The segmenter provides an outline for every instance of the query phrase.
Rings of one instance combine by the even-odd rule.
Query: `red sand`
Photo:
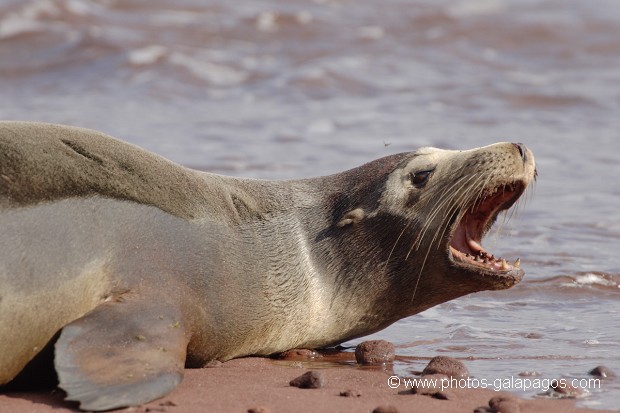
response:
[[[593,412],[602,413],[605,411],[576,408],[573,400],[519,399],[506,393],[480,389],[461,389],[447,390],[448,400],[440,400],[421,395],[401,394],[405,389],[390,389],[386,383],[390,374],[383,371],[344,367],[332,367],[319,369],[327,380],[326,387],[319,389],[301,389],[289,386],[289,381],[309,370],[301,367],[301,363],[281,362],[260,358],[245,358],[229,361],[220,367],[186,370],[183,382],[168,396],[142,406],[119,410],[138,413],[155,412],[180,413],[201,412],[246,412],[251,408],[264,407],[266,412],[372,412],[377,406],[392,405],[402,412],[420,411],[425,412],[455,413],[472,412],[479,407],[488,405],[489,399],[502,395],[515,398],[522,412],[568,413],[575,412]],[[49,393],[24,393],[0,394],[0,412],[33,413],[58,413],[76,411],[76,405],[63,402],[61,391]],[[340,392],[351,388],[361,393],[361,397],[341,397]]]

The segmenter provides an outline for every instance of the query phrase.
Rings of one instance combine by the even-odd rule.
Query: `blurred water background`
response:
[[[532,197],[497,237],[486,239],[485,246],[496,254],[521,259],[527,278],[512,290],[476,294],[435,307],[372,336],[396,342],[399,354],[413,357],[396,364],[396,371],[404,375],[423,368],[429,358],[440,353],[464,359],[474,377],[494,379],[535,371],[543,378],[586,378],[588,370],[602,363],[620,374],[620,183],[620,2],[613,0],[385,0],[380,2],[369,0],[0,0],[0,118],[54,122],[94,128],[139,145],[187,166],[229,175],[279,179],[327,174],[347,169],[385,155],[426,146],[465,149],[504,140],[526,143],[537,156],[539,179]],[[620,379],[609,380],[578,403],[585,406],[611,409],[620,407]]]

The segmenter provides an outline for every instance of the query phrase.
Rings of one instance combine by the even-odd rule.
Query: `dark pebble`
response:
[[[159,407],[149,407],[145,408],[144,412],[147,413],[164,413],[168,411],[167,407],[175,407],[178,405],[177,404],[171,401],[166,401],[159,403]]]
[[[348,389],[347,390],[340,392],[339,395],[343,397],[361,397],[362,393],[356,390]]]
[[[516,399],[504,396],[498,396],[490,399],[489,404],[490,409],[489,412],[500,413],[520,413],[521,410],[519,405],[519,401]]]
[[[393,362],[395,357],[395,349],[393,344],[384,340],[373,340],[369,341],[364,341],[357,346],[355,352],[356,361],[360,364],[381,364]]]
[[[176,407],[177,405],[177,404],[171,401],[166,401],[162,402],[158,405],[163,406]]]
[[[439,374],[443,374],[449,377],[458,378],[465,378],[469,377],[469,372],[462,362],[453,358],[445,356],[437,356],[430,360],[430,361],[423,371],[421,375]]]
[[[290,386],[301,388],[309,388],[311,389],[324,387],[327,383],[326,379],[322,373],[317,371],[309,371],[294,379],[289,382]]]
[[[382,405],[384,406],[379,406],[375,408],[372,412],[373,413],[398,413],[398,409],[395,407],[391,405]]]
[[[449,400],[453,398],[452,396],[454,396],[452,394],[445,391],[441,391],[432,395],[432,399],[433,398],[440,400]]]
[[[424,376],[424,379],[429,379],[426,381],[420,380],[411,388],[411,393],[415,394],[433,396],[437,393],[443,391],[441,384],[443,380],[449,380],[447,376],[442,374],[433,374]],[[421,386],[418,384],[426,384],[426,386]],[[435,386],[432,385],[434,380]]]
[[[445,381],[449,381],[448,376],[441,374],[424,375],[424,379],[429,379],[426,381],[418,381],[418,384],[426,383],[426,386],[415,386],[411,389],[411,393],[421,395],[429,396],[436,399],[443,400],[448,400],[454,398],[454,394],[449,392],[446,388],[449,384]],[[444,384],[442,389],[442,380]],[[434,380],[435,386],[432,385]]]
[[[247,410],[247,413],[270,413],[270,410],[267,408],[263,406],[258,406],[260,407],[253,407]]]
[[[591,375],[598,378],[603,379],[611,378],[615,377],[615,373],[610,369],[608,367],[604,366],[601,365],[594,368],[587,373]]]

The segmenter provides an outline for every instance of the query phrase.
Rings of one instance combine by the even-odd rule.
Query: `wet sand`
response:
[[[303,389],[290,386],[288,382],[309,370],[312,363],[284,362],[261,358],[244,358],[227,362],[218,367],[186,370],[183,382],[168,396],[141,406],[119,410],[131,412],[158,412],[181,413],[214,411],[221,412],[350,412],[371,412],[379,406],[392,406],[399,412],[419,411],[424,412],[456,413],[471,412],[480,407],[488,407],[490,399],[503,395],[512,400],[511,405],[517,407],[519,412],[596,412],[601,413],[606,411],[577,408],[574,400],[520,399],[509,393],[483,389],[449,389],[444,392],[447,400],[416,394],[402,388],[390,389],[387,384],[390,372],[379,369],[344,367],[313,368],[321,373],[326,382],[324,387],[316,389]],[[40,393],[16,393],[0,395],[0,412],[37,413],[56,413],[77,411],[77,406],[63,401],[61,391]],[[352,390],[348,398],[339,394],[348,390]]]

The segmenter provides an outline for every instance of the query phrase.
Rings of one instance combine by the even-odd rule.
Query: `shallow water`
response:
[[[389,0],[379,3],[368,0],[137,1],[121,0],[5,0],[0,3],[0,118],[40,120],[95,128],[137,144],[186,165],[225,174],[266,178],[292,178],[337,172],[382,156],[427,145],[449,148],[469,148],[503,140],[523,142],[535,152],[540,177],[531,198],[499,233],[484,243],[497,256],[520,257],[527,276],[520,285],[508,291],[476,294],[430,309],[372,336],[395,341],[400,355],[430,358],[438,353],[464,358],[473,376],[496,379],[534,370],[544,377],[587,377],[587,371],[601,363],[620,373],[620,265],[616,257],[620,241],[620,165],[620,2],[609,0],[502,0],[444,1]],[[579,402],[583,405],[610,409],[620,406],[620,379],[615,379]],[[423,368],[426,359],[398,363],[396,369],[403,374]]]

